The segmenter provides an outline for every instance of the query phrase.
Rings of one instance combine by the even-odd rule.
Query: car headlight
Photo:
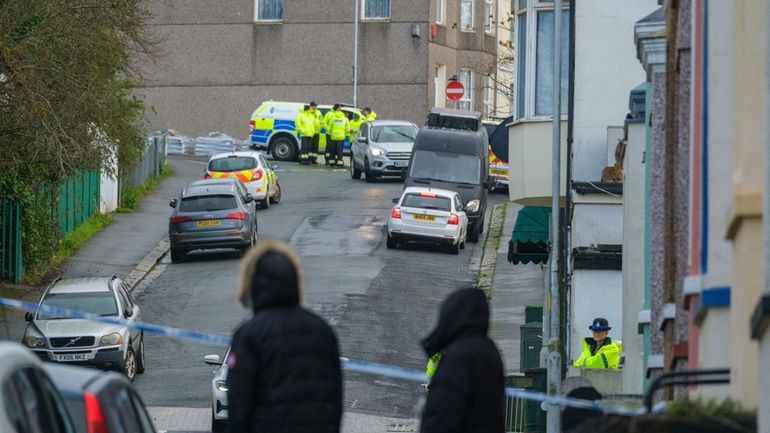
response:
[[[370,152],[372,156],[381,156],[385,154],[385,152],[383,149],[375,148],[370,148]]]
[[[469,201],[466,205],[466,210],[469,212],[473,213],[478,212],[480,205],[480,201],[477,199]]]
[[[46,347],[46,343],[45,339],[39,336],[35,335],[27,335],[24,339],[24,343],[27,347],[32,348],[42,348]]]
[[[113,333],[102,336],[100,340],[100,346],[109,346],[118,345],[123,343],[123,336],[119,333]]]
[[[218,380],[215,384],[216,388],[221,392],[226,392],[229,390],[225,381]]]

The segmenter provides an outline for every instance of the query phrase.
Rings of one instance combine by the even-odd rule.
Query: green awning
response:
[[[525,264],[529,263],[542,264],[547,263],[549,256],[548,248],[551,208],[538,206],[524,206],[518,213],[515,224],[509,244],[508,259],[510,263],[517,264],[521,263]]]

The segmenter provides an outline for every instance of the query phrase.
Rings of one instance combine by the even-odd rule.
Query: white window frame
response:
[[[496,11],[495,2],[498,0],[484,0],[483,10],[489,9],[489,15],[484,11],[484,25],[485,33],[490,34],[496,34],[497,27],[496,22]]]
[[[393,0],[388,0],[388,12],[387,17],[367,17],[366,12],[366,0],[360,0],[361,21],[390,21],[392,14],[392,4]]]
[[[475,32],[475,6],[476,0],[460,0],[459,5],[459,11],[460,23],[461,31],[468,32]],[[462,19],[462,4],[466,2],[471,3],[471,22],[469,27],[463,26]]]
[[[259,19],[259,4],[260,0],[254,0],[254,15],[253,19],[255,23],[283,23],[283,16],[279,19]],[[280,0],[283,6],[285,6],[284,0]]]
[[[435,2],[436,8],[435,24],[443,25],[445,21],[446,0],[436,0]]]
[[[494,102],[495,82],[491,75],[486,75],[484,90],[483,95],[483,107],[484,114],[488,117],[494,114]]]
[[[434,107],[442,108],[446,108],[446,97],[445,93],[446,83],[446,65],[436,64],[434,70],[434,93],[435,91],[434,100]]]
[[[468,102],[469,106],[468,110],[472,112],[474,108],[473,101],[474,73],[473,69],[461,68],[458,73],[458,78],[461,83],[465,86],[465,91],[463,96],[458,102],[458,109],[460,103]],[[466,71],[469,75],[468,85],[467,87],[460,77]]]

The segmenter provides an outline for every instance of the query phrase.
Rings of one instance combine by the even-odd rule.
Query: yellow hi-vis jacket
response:
[[[322,116],[321,112],[317,109],[311,109],[310,112],[311,113],[313,117],[315,130],[315,134],[320,134],[320,133],[322,129]]]
[[[310,110],[304,110],[299,113],[295,123],[296,128],[299,133],[301,137],[313,137],[315,134],[315,119],[313,115]]]
[[[330,108],[323,116],[321,123],[322,128],[324,128],[326,136],[327,135],[329,135],[331,130],[331,122],[334,116],[334,111]]]
[[[364,120],[367,121],[371,121],[376,120],[377,116],[377,114],[376,112],[372,110],[365,118]]]
[[[350,129],[349,122],[343,111],[338,111],[334,113],[331,122],[331,126],[330,139],[337,141],[344,141]]]
[[[612,341],[608,336],[600,347],[596,347],[595,341],[590,337],[584,339],[582,343],[582,352],[580,357],[572,364],[576,367],[598,369],[615,369],[619,368],[620,358],[622,350],[622,343],[619,341]]]
[[[350,119],[350,137],[352,141],[358,133],[361,125],[363,122],[363,118],[353,114],[353,117],[351,121]]]

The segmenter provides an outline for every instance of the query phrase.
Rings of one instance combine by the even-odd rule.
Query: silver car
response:
[[[226,361],[229,356],[230,350],[228,349],[223,359],[218,354],[207,355],[203,358],[206,364],[217,366],[218,368],[213,371],[213,377],[211,382],[212,396],[212,414],[211,418],[212,432],[220,432],[225,430],[225,425],[228,418],[227,399],[227,385],[226,383],[228,368]]]
[[[26,314],[27,325],[22,342],[42,359],[48,361],[90,365],[102,368],[116,370],[124,373],[129,380],[133,381],[138,373],[143,373],[145,368],[143,332],[124,325],[103,323],[88,320],[59,316],[39,310],[41,305],[82,311],[102,316],[124,319],[130,322],[139,322],[141,317],[140,307],[134,303],[123,282],[117,276],[107,278],[57,279],[44,293],[39,303],[38,312]]]
[[[351,155],[350,174],[353,179],[360,179],[362,172],[367,182],[373,182],[382,176],[392,176],[403,177],[409,164],[415,137],[418,131],[417,126],[411,122],[394,120],[376,120],[363,123],[357,136],[351,145]]]

